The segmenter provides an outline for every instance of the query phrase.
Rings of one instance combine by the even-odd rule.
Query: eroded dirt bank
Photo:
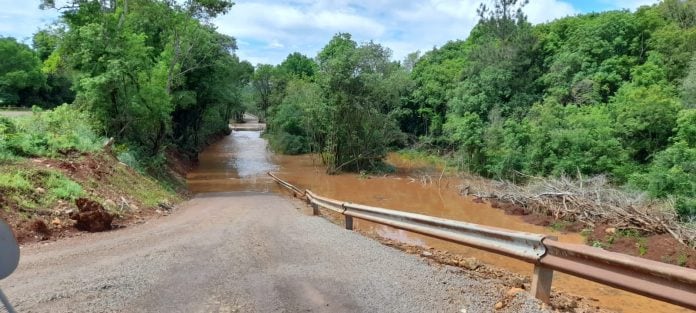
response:
[[[187,196],[185,190],[176,191],[165,187],[159,182],[150,177],[141,174],[119,161],[106,151],[90,154],[69,154],[56,159],[44,158],[23,159],[0,165],[0,174],[3,174],[0,184],[0,218],[10,225],[20,243],[24,244],[58,239],[83,234],[78,228],[84,231],[100,231],[120,228],[144,222],[148,218],[165,215],[180,201]],[[85,216],[83,209],[98,210],[100,215],[107,217],[101,221],[86,219],[81,222],[80,215]],[[93,203],[88,207],[78,205],[86,202]],[[102,225],[88,226],[88,222]]]

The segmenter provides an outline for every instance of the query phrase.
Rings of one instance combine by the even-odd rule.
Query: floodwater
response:
[[[519,216],[511,216],[484,203],[475,203],[471,197],[461,197],[457,186],[461,183],[455,179],[435,177],[432,181],[423,184],[415,175],[419,166],[405,161],[392,154],[388,160],[399,168],[396,174],[380,177],[365,177],[355,174],[327,175],[318,159],[309,155],[297,156],[276,156],[269,152],[265,141],[257,131],[234,131],[231,135],[224,138],[201,153],[199,157],[200,164],[188,176],[189,189],[193,192],[252,191],[279,191],[274,182],[267,177],[266,172],[273,171],[289,182],[302,189],[309,189],[318,194],[330,198],[381,207],[527,232],[552,234],[558,237],[561,242],[582,243],[584,239],[578,234],[559,234],[548,228],[527,224]],[[556,272],[553,286],[568,293],[595,299],[600,307],[621,312],[648,312],[652,313],[689,312],[678,307]],[[375,232],[384,237],[408,243],[475,257],[486,263],[529,276],[532,272],[532,265],[517,260],[413,233],[356,219],[353,227]]]
[[[278,170],[278,166],[274,164],[268,151],[266,141],[260,137],[261,131],[233,131],[231,135],[227,136],[208,147],[199,156],[199,164],[186,176],[189,189],[192,193],[235,191],[255,191],[268,192],[276,189],[274,182],[267,176],[266,172]]]

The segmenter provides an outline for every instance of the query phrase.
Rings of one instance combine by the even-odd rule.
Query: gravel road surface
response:
[[[506,296],[507,289],[494,280],[473,279],[457,268],[430,265],[422,258],[404,253],[337,226],[322,218],[305,215],[296,203],[277,195],[239,192],[201,195],[184,204],[170,216],[153,219],[143,224],[105,233],[91,234],[44,244],[22,247],[22,256],[18,270],[0,285],[19,312],[468,312],[542,312],[537,302],[524,293],[518,293],[503,309],[494,309],[495,304]]]

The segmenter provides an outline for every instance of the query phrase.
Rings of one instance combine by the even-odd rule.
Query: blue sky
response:
[[[395,59],[401,59],[409,53],[417,50],[426,51],[443,44],[449,40],[465,38],[477,21],[476,10],[481,0],[276,0],[235,0],[236,4],[229,13],[214,20],[220,31],[237,38],[239,48],[237,52],[240,57],[254,63],[279,63],[290,53],[297,51],[313,57],[336,32],[350,32],[358,42],[373,40],[391,48]],[[53,10],[42,11],[38,8],[39,0],[0,0],[0,36],[12,36],[29,43],[31,35],[39,29],[55,21],[60,13]],[[525,11],[533,23],[539,23],[574,14],[626,8],[632,10],[642,5],[655,3],[657,0],[531,0]]]

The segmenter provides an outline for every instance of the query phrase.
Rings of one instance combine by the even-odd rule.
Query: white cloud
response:
[[[393,50],[395,59],[401,59],[409,53],[417,50],[426,51],[452,40],[465,38],[478,20],[476,12],[481,0],[435,0],[413,1],[385,0],[286,0],[280,1],[256,0],[254,1],[238,1],[230,13],[215,20],[221,31],[251,44],[247,45],[240,44],[240,55],[254,56],[252,60],[268,60],[272,63],[279,63],[290,53],[298,51],[312,57],[338,32],[349,32],[357,42],[373,40],[389,47]],[[531,21],[537,23],[578,13],[571,5],[560,0],[534,0],[524,9]]]
[[[39,1],[9,1],[1,0],[0,5],[3,9],[0,15],[0,36],[11,36],[17,38],[19,41],[30,42],[31,36],[41,28],[55,21],[59,14],[56,10],[39,10]],[[59,5],[62,2],[58,1]]]
[[[650,5],[654,4],[658,2],[658,0],[601,0],[605,3],[616,9],[627,9],[634,10],[644,5]]]
[[[573,6],[565,2],[554,0],[536,0],[528,2],[530,3],[523,9],[528,16],[529,21],[533,23],[541,23],[553,20],[562,17],[572,15],[579,13]]]
[[[284,48],[285,46],[277,40],[273,40],[273,41],[269,43],[269,48],[280,49],[280,48]]]
[[[465,38],[478,19],[476,11],[481,0],[266,0],[239,0],[229,13],[214,20],[220,32],[237,37],[240,57],[255,63],[279,63],[290,53],[297,51],[312,57],[338,32],[349,32],[358,43],[373,40],[393,49],[395,59],[401,59],[409,53],[417,50],[426,51],[452,40]],[[38,1],[32,0],[20,1],[0,0],[0,5],[4,8],[0,15],[0,36],[12,36],[28,41],[33,33],[56,19],[60,12],[53,10],[38,10]],[[525,10],[532,22],[537,23],[577,13],[575,9],[564,0],[532,0]],[[647,0],[622,0],[628,6],[651,1]]]

